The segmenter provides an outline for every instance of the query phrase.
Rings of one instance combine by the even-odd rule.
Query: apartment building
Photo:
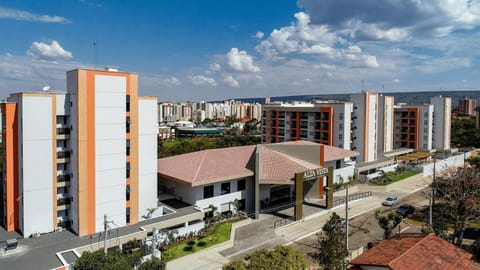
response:
[[[458,113],[459,115],[470,116],[475,116],[476,100],[474,99],[470,99],[466,97],[463,98],[458,100]]]
[[[8,231],[18,230],[26,237],[33,234],[50,232],[60,228],[70,228],[80,236],[92,234],[103,230],[105,214],[115,226],[122,226],[143,220],[148,208],[157,206],[157,151],[157,97],[138,97],[137,75],[109,69],[105,71],[78,69],[67,72],[67,91],[62,93],[18,93],[10,95],[7,102],[1,104],[3,120],[3,143],[2,198],[2,223]]]
[[[451,141],[451,123],[452,101],[452,97],[447,97],[437,96],[431,98],[430,103],[434,106],[433,121],[433,139],[432,143],[434,148],[441,151],[450,149]]]
[[[399,104],[395,106],[394,113],[395,122],[394,143],[394,148],[411,148],[419,150],[428,151],[432,150],[433,146],[432,142],[433,138],[433,116],[434,104],[414,105]]]
[[[297,102],[293,103],[272,103],[264,105],[263,109],[262,124],[262,141],[265,143],[272,143],[302,140],[310,141],[338,147],[350,150],[351,134],[351,117],[353,106],[352,102],[319,101],[312,103]]]

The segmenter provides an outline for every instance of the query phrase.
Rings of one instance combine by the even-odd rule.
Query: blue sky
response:
[[[472,90],[479,89],[479,45],[480,3],[476,0],[366,0],[362,1],[344,0],[254,1],[249,0],[211,1],[110,1],[81,0],[61,1],[16,1],[0,2],[0,97],[5,98],[10,92],[27,91],[38,91],[48,83],[58,90],[65,90],[65,71],[79,67],[91,68],[109,65],[119,66],[121,70],[139,73],[140,95],[157,95],[160,100],[180,101],[215,100],[230,98],[312,94],[347,93],[362,91],[362,79],[367,91],[411,91]],[[96,54],[93,46],[94,40],[96,44]]]

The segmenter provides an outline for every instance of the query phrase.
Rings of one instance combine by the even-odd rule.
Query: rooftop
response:
[[[387,267],[394,270],[429,269],[449,270],[460,269],[480,269],[480,264],[471,261],[472,254],[469,253],[442,239],[432,234],[425,235],[421,234],[400,234],[382,242],[372,248],[362,255],[354,259],[349,263],[355,266],[368,266]]]

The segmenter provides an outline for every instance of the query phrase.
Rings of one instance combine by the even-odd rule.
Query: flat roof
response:
[[[434,155],[434,153],[426,152],[417,152],[413,153],[398,157],[397,160],[406,161],[418,161],[416,160],[424,159],[430,156]]]

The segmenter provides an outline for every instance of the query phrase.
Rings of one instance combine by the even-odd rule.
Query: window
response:
[[[130,222],[130,209],[128,206],[126,209],[126,223],[129,224]]]
[[[130,199],[130,185],[127,185],[126,188],[126,200],[129,201]]]
[[[339,120],[343,120],[344,118],[344,117],[343,113],[339,113]]]
[[[222,194],[226,194],[230,193],[230,182],[226,182],[228,183],[222,183],[221,186],[221,194],[224,195]]]
[[[246,180],[244,179],[240,180],[238,180],[237,185],[237,191],[241,191],[246,189]]]
[[[126,165],[126,177],[127,179],[130,178],[130,162],[127,162]]]
[[[214,195],[214,186],[212,185],[208,185],[210,186],[204,186],[204,192],[203,190],[204,195],[204,199],[213,197]]]
[[[337,160],[336,163],[336,169],[342,168],[341,167],[341,160]]]
[[[126,98],[126,112],[130,112],[130,95],[127,95]]]
[[[246,203],[245,199],[241,199],[240,201],[239,199],[239,206],[237,210],[240,211],[245,211],[245,204],[246,206],[245,201]]]
[[[127,139],[126,142],[126,155],[129,156],[130,156],[130,139]]]
[[[130,126],[131,120],[130,122],[130,117],[126,117],[126,133],[130,133]]]

